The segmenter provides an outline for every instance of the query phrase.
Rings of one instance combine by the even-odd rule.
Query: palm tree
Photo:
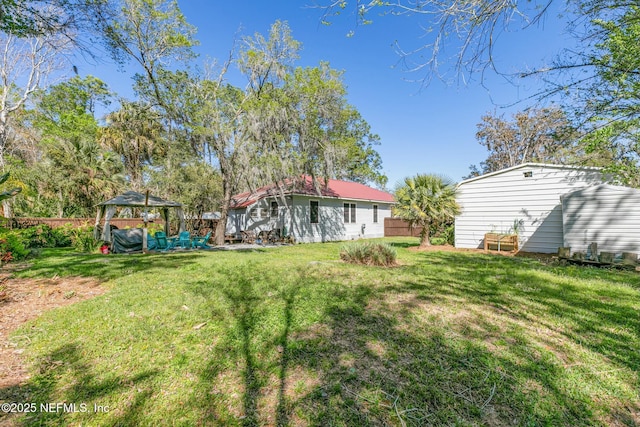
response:
[[[122,157],[125,171],[129,178],[132,189],[140,190],[144,187],[143,178],[143,168],[146,163],[150,163],[153,157],[162,152],[162,145],[160,139],[162,128],[158,115],[141,103],[124,102],[121,109],[112,113],[107,116],[108,126],[100,129],[99,141],[104,146],[112,150]]]
[[[430,246],[429,235],[430,225],[452,219],[460,212],[460,208],[456,201],[456,188],[453,182],[448,178],[431,174],[419,174],[414,177],[405,178],[404,183],[396,188],[395,195],[396,203],[393,209],[394,215],[407,221],[411,227],[422,227],[420,248]]]

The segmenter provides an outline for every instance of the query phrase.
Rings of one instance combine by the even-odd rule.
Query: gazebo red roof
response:
[[[351,200],[361,200],[388,203],[393,203],[394,199],[392,194],[359,183],[330,179],[326,186],[324,179],[317,178],[318,188],[317,190],[311,176],[303,176],[301,180],[295,183],[289,180],[284,184],[284,194],[289,194],[311,196],[326,197]],[[262,187],[253,192],[246,192],[233,196],[231,201],[230,208],[233,209],[245,208],[266,197],[278,196],[278,187],[275,183],[268,186]]]

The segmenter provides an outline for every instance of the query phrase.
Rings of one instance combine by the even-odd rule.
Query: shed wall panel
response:
[[[640,253],[640,190],[629,188],[606,185],[602,185],[571,193],[562,198],[564,229],[564,246],[571,247],[572,252],[586,252],[589,245],[593,242],[597,242],[599,251],[614,252],[631,252]]]

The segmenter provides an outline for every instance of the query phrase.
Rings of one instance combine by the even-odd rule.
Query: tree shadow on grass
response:
[[[227,333],[221,337],[216,345],[211,347],[208,361],[200,375],[200,382],[195,388],[194,399],[198,401],[197,405],[203,409],[201,423],[235,424],[240,420],[243,425],[258,425],[257,400],[260,389],[264,384],[258,374],[259,369],[253,346],[252,334],[260,317],[262,295],[255,293],[253,281],[259,279],[242,270],[251,270],[256,267],[247,265],[238,269],[223,269],[218,273],[223,279],[214,279],[210,282],[200,282],[193,285],[191,289],[194,293],[211,301],[211,318],[215,321],[223,319]],[[226,310],[216,302],[221,293],[227,304]],[[239,400],[234,397],[241,393],[241,411],[236,406]],[[226,279],[232,282],[224,284],[217,282]],[[238,376],[236,370],[241,370]]]
[[[433,295],[433,289],[438,295],[461,298],[470,303],[481,305],[491,304],[497,310],[516,320],[537,324],[553,330],[559,330],[558,324],[562,323],[561,333],[577,345],[586,347],[636,372],[640,371],[640,354],[637,350],[640,340],[636,333],[640,330],[640,317],[637,313],[638,302],[637,291],[640,286],[637,273],[629,272],[612,275],[607,272],[589,267],[584,268],[548,266],[529,260],[485,256],[479,264],[472,264],[470,258],[450,253],[425,255],[431,265],[456,265],[456,275],[447,274],[447,282],[436,276],[427,277],[420,274],[421,268],[417,265],[408,268],[415,280],[403,283],[407,288],[425,295]],[[603,281],[606,285],[588,292],[583,286],[577,286],[572,283],[584,277]],[[636,331],[635,339],[630,341],[629,331]]]
[[[214,319],[226,319],[227,332],[210,351],[209,359],[200,375],[200,381],[193,395],[198,407],[203,408],[201,423],[217,423],[226,425],[239,424],[245,426],[254,426],[267,424],[288,425],[290,413],[285,394],[287,385],[290,354],[289,338],[297,294],[300,284],[300,278],[294,275],[294,279],[282,277],[281,287],[264,293],[260,285],[268,273],[260,272],[261,267],[254,264],[248,264],[239,269],[223,269],[219,272],[233,283],[229,286],[222,286],[218,283],[200,283],[192,288],[194,292],[207,298],[217,298],[217,294],[211,289],[218,289],[226,302],[226,309],[221,311],[218,305],[212,310],[211,315]],[[272,328],[265,328],[264,321],[271,321],[267,312],[272,304],[277,305],[276,322]],[[238,392],[242,394],[239,399],[234,397]],[[234,369],[240,372],[229,372]]]
[[[196,263],[198,259],[207,256],[204,252],[185,252],[183,253],[119,255],[101,255],[97,254],[81,255],[71,255],[58,262],[50,263],[45,260],[37,260],[24,271],[31,277],[51,277],[63,275],[69,276],[90,277],[103,281],[115,279],[138,272],[147,272],[178,269]]]
[[[633,343],[607,341],[624,338],[614,328],[637,328],[637,317],[626,323],[621,319],[632,315],[627,306],[612,307],[606,300],[621,296],[620,290],[602,290],[603,301],[565,286],[561,276],[534,261],[431,252],[422,258],[431,267],[425,270],[420,263],[396,269],[392,281],[374,285],[348,280],[360,267],[347,270],[340,276],[318,264],[299,272],[270,272],[266,263],[213,271],[211,281],[194,284],[190,291],[209,300],[211,321],[224,324],[221,335],[213,338],[191,397],[193,407],[202,408],[199,423],[223,425],[372,425],[599,425],[608,421],[632,426],[640,412],[637,399],[613,395],[612,402],[593,405],[591,388],[607,386],[587,376],[588,385],[573,383],[586,377],[575,376],[560,357],[541,345],[555,346],[525,329],[540,326],[552,330],[564,317],[579,326],[586,317],[590,330],[606,336],[605,349],[580,342],[581,331],[576,326],[563,331],[574,346],[583,346],[627,369],[637,369],[637,354],[632,354]],[[306,320],[307,301],[314,301],[317,321]],[[613,406],[627,399],[628,408]]]
[[[82,345],[75,343],[70,343],[62,346],[36,361],[36,374],[25,384],[0,389],[0,402],[31,402],[36,404],[36,411],[12,419],[12,425],[18,426],[22,425],[63,426],[78,422],[77,416],[81,416],[83,424],[102,425],[135,426],[144,417],[144,404],[153,393],[149,387],[150,381],[158,372],[151,370],[145,370],[130,376],[96,375],[91,367],[84,363]],[[123,393],[129,391],[135,394],[131,402],[126,408],[112,408],[105,404],[105,399],[114,394]],[[4,416],[8,418],[7,414],[0,413],[0,425]],[[55,407],[57,403],[68,405]]]
[[[580,394],[575,395],[563,385],[565,369],[549,357],[530,357],[531,343],[525,338],[514,344],[515,350],[509,355],[494,352],[475,336],[468,336],[450,331],[445,327],[433,327],[413,319],[414,310],[391,310],[386,306],[370,305],[378,296],[366,289],[359,288],[336,296],[341,302],[329,308],[326,333],[292,341],[290,364],[303,366],[321,373],[321,384],[312,392],[300,399],[296,405],[305,415],[311,425],[512,425],[597,425],[600,421]]]

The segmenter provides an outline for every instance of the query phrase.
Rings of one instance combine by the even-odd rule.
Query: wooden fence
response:
[[[397,218],[384,218],[384,236],[387,237],[406,236],[415,237],[419,237],[422,227],[417,227],[413,228],[409,227],[407,222],[401,219]]]
[[[87,225],[93,227],[95,223],[95,218],[14,218],[8,219],[8,227],[15,229],[22,229],[42,224],[46,224],[53,228],[60,227],[69,224],[75,228]],[[187,230],[197,235],[203,236],[210,231],[214,234],[218,220],[206,220],[198,218],[186,218],[185,223]],[[143,221],[139,218],[113,218],[110,222],[112,226],[122,229],[129,228],[139,228],[143,226]],[[171,223],[171,234],[177,234],[177,224]],[[165,221],[162,219],[156,219],[152,222],[164,227]],[[100,224],[105,224],[103,219]]]
[[[12,228],[26,228],[41,224],[45,224],[53,228],[60,227],[69,224],[73,227],[80,227],[85,225],[94,226],[95,222],[95,218],[11,218],[8,225]],[[113,218],[110,223],[119,229],[130,228],[134,228],[142,225],[143,223],[142,219],[138,218]],[[158,219],[153,223],[164,225],[164,220]]]

